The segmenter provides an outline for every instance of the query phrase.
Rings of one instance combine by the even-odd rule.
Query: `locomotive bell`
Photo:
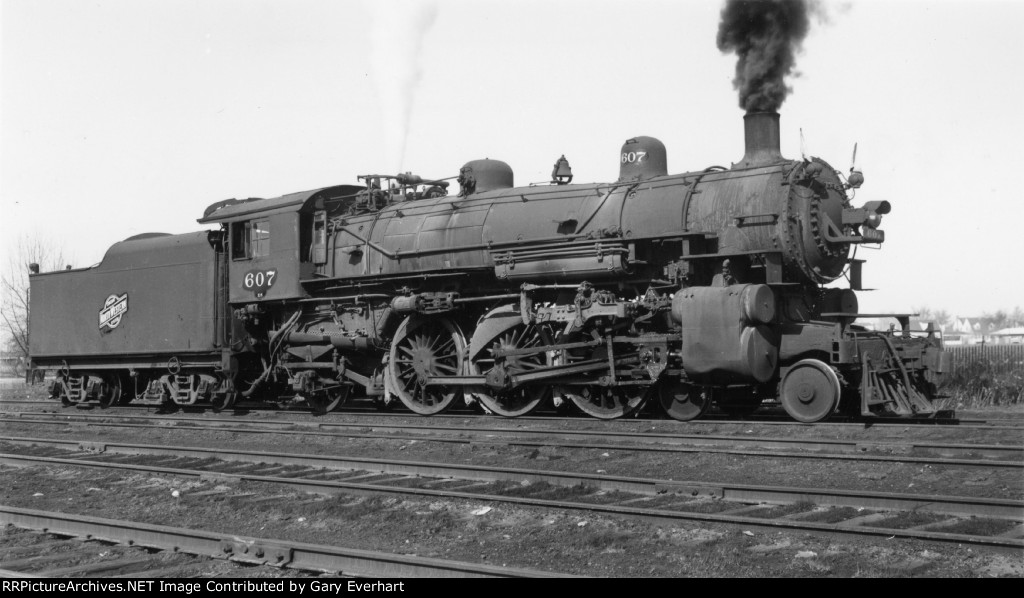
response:
[[[641,136],[629,139],[624,143],[620,152],[620,171],[619,182],[634,180],[642,180],[667,175],[667,161],[665,145],[657,139],[652,137]]]
[[[556,162],[552,174],[552,183],[562,185],[570,183],[573,177],[570,164],[563,154]]]
[[[847,182],[851,188],[858,189],[860,188],[864,181],[864,177],[861,171],[856,169],[851,169],[851,173],[847,178]]]

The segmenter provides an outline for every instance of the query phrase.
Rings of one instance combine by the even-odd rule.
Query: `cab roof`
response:
[[[203,217],[197,220],[200,224],[215,223],[224,223],[248,220],[255,216],[263,216],[288,212],[311,211],[319,201],[337,197],[353,195],[366,187],[351,185],[338,185],[334,186],[294,193],[274,198],[229,199],[212,204],[205,211]]]

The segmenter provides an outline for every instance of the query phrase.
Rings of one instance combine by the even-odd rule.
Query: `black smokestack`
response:
[[[790,90],[783,79],[791,73],[795,64],[795,55],[809,29],[808,0],[727,0],[722,12],[717,41],[718,48],[723,52],[735,52],[738,57],[733,85],[739,92],[739,106],[747,111],[777,111]]]
[[[744,117],[745,143],[745,154],[738,165],[745,167],[758,166],[772,163],[783,159],[780,149],[780,137],[779,114],[775,112],[748,112]]]

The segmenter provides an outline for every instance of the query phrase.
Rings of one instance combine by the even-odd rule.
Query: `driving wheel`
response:
[[[583,412],[598,419],[615,419],[629,416],[638,411],[643,405],[651,387],[646,385],[613,386],[586,385],[582,386],[566,386],[560,387],[555,391],[571,401]]]
[[[711,401],[707,393],[701,388],[692,384],[673,379],[666,379],[658,384],[657,389],[659,403],[664,411],[670,418],[680,421],[689,421],[697,418],[704,414],[709,408]]]
[[[470,364],[472,372],[476,375],[485,375],[497,367],[524,372],[528,372],[542,369],[548,366],[546,353],[542,352],[519,355],[499,356],[494,355],[500,350],[528,349],[546,344],[545,338],[550,340],[553,336],[548,324],[530,325],[520,324],[502,332],[489,342],[476,356],[472,356]],[[496,389],[484,386],[473,386],[466,390],[479,400],[487,410],[505,417],[516,417],[530,413],[541,405],[549,390],[546,385],[535,385],[506,390]]]
[[[410,316],[399,327],[392,342],[388,366],[388,373],[391,391],[413,412],[423,415],[437,414],[447,410],[461,393],[460,388],[441,385],[427,385],[432,376],[457,376],[463,371],[465,342],[463,335],[455,324],[446,318],[435,318],[429,319]]]

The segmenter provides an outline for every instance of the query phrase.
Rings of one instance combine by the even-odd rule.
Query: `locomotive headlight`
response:
[[[842,216],[842,225],[854,228],[861,227],[859,236],[844,237],[837,234],[830,238],[826,235],[829,240],[840,242],[871,243],[880,243],[884,241],[884,232],[878,229],[881,223],[883,215],[892,211],[889,201],[868,201],[862,208],[854,208],[850,207],[844,208]]]
[[[864,221],[865,225],[873,229],[877,229],[880,224],[882,220],[882,216],[875,212],[870,212],[866,217]]]

